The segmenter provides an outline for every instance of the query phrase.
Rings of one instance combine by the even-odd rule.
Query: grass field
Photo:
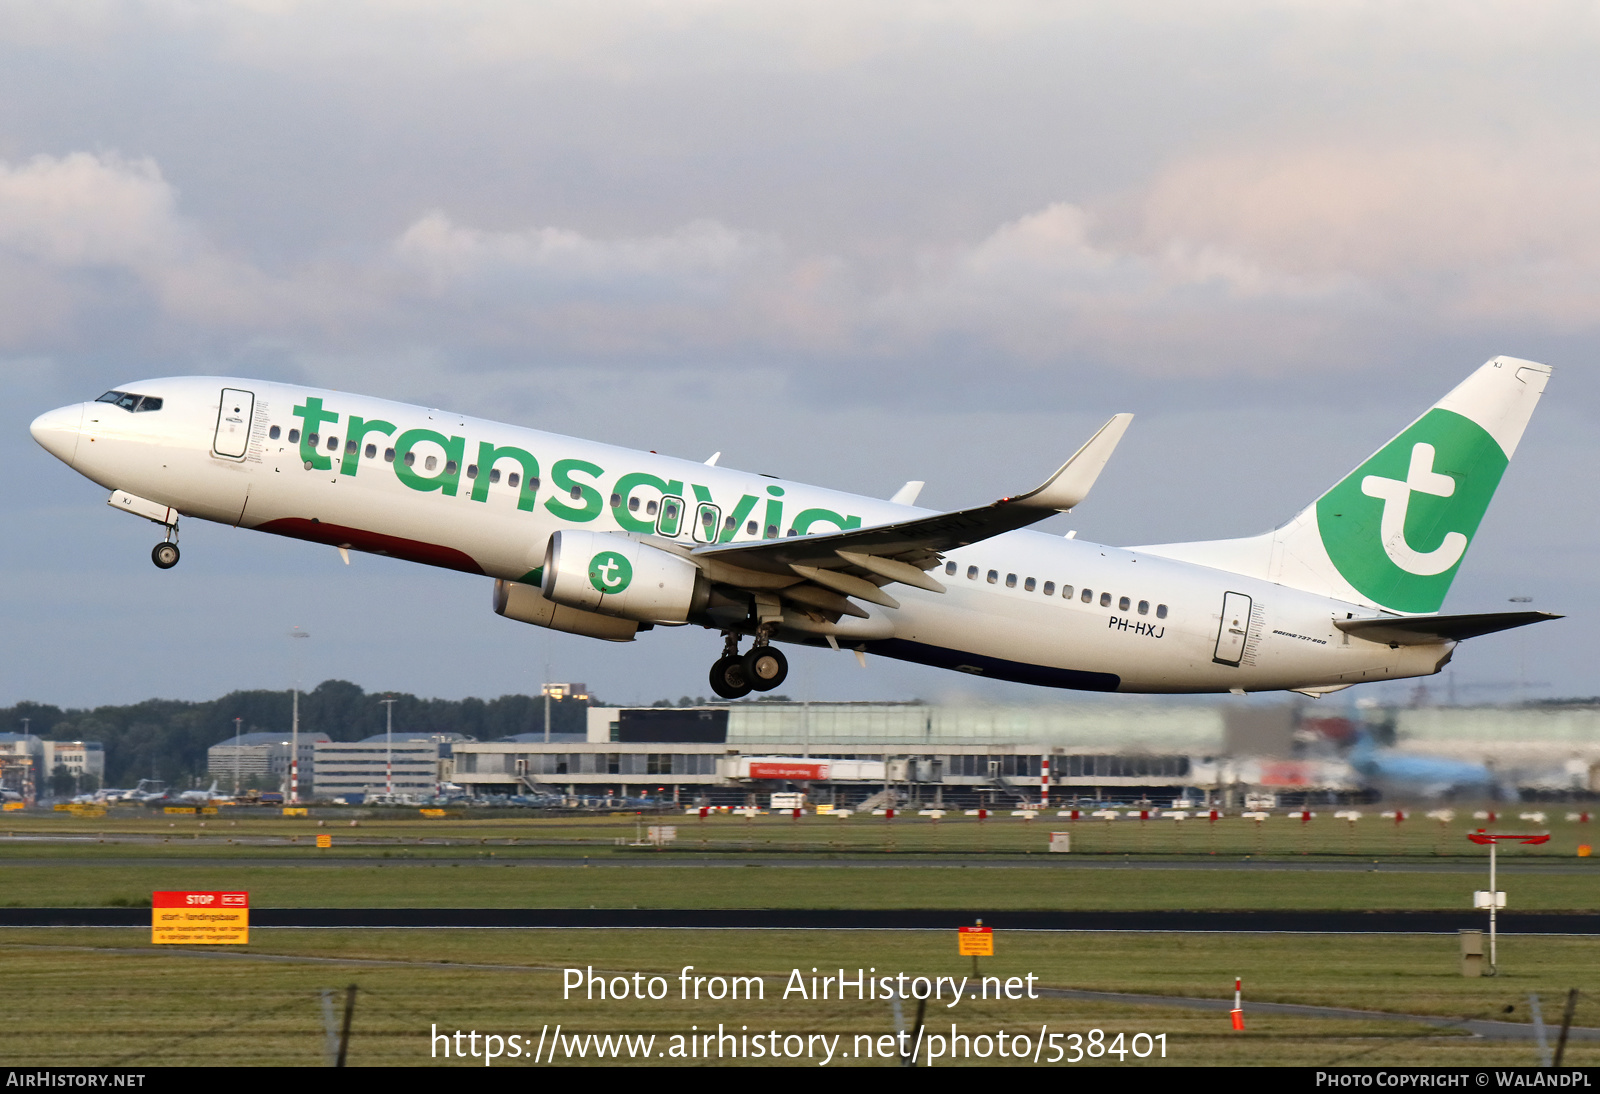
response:
[[[937,820],[908,814],[891,819],[860,814],[841,819],[811,815],[800,818],[615,814],[548,818],[463,815],[431,820],[415,814],[326,809],[309,818],[284,818],[259,810],[223,807],[212,817],[152,815],[143,809],[120,808],[98,818],[29,811],[0,817],[0,857],[76,856],[100,842],[162,848],[166,853],[215,855],[221,849],[247,846],[260,855],[302,858],[317,834],[331,835],[339,855],[451,856],[470,846],[500,855],[695,854],[976,854],[1047,855],[1051,831],[1071,831],[1076,856],[1251,855],[1368,858],[1374,857],[1485,858],[1484,851],[1466,840],[1467,832],[1487,825],[1462,806],[1448,824],[1413,813],[1399,825],[1370,811],[1355,823],[1333,818],[1331,806],[1306,823],[1279,815],[1261,823],[1231,815],[1213,823],[1203,820],[1072,820],[1043,814],[1031,820],[1004,815],[983,820],[953,813]],[[1505,813],[1493,827],[1499,831],[1549,831],[1552,839],[1542,846],[1509,845],[1501,849],[1502,860],[1575,860],[1580,846],[1599,842],[1596,824],[1566,820],[1570,807],[1500,807]],[[653,823],[677,826],[677,842],[662,850],[630,847]],[[1517,812],[1544,812],[1543,823],[1520,820]]]
[[[341,1014],[346,984],[358,985],[350,1064],[458,1064],[430,1056],[431,1027],[532,1036],[560,1022],[566,1034],[654,1033],[663,1051],[672,1035],[723,1026],[783,1034],[842,1034],[841,1050],[851,1052],[856,1034],[881,1036],[897,1029],[892,1007],[884,1001],[782,999],[790,970],[875,968],[879,973],[958,977],[972,973],[947,932],[427,931],[256,931],[246,957],[161,952],[145,945],[138,931],[0,931],[0,971],[11,998],[30,1001],[11,1015],[6,1062],[34,1065],[321,1065],[326,1051],[321,989],[334,989]],[[1247,1030],[1231,1032],[1226,1014],[1169,1007],[1052,999],[971,1001],[929,1008],[928,1032],[1035,1033],[1041,1025],[1058,1032],[1165,1033],[1168,1064],[1528,1065],[1537,1062],[1532,1043],[1486,1041],[1410,1022],[1282,1018],[1250,1013],[1251,1002],[1277,1000],[1428,1014],[1527,1021],[1529,992],[1538,992],[1552,1021],[1568,986],[1598,987],[1595,948],[1588,940],[1533,938],[1507,943],[1499,979],[1465,980],[1455,972],[1455,939],[1427,936],[1135,935],[1017,933],[999,938],[996,957],[982,960],[983,975],[1035,978],[1041,986],[1227,998],[1236,974],[1245,980]],[[663,1002],[563,1000],[561,969],[593,967],[606,973],[661,973],[672,992]],[[746,1002],[680,1001],[678,974],[685,964],[701,975],[764,975],[764,999]],[[1600,1044],[1574,1042],[1565,1062],[1600,1065]],[[1576,1024],[1600,1025],[1600,1007],[1591,994],[1581,1001]],[[914,1022],[913,1004],[904,1004],[901,1019]],[[895,1064],[876,1057],[841,1062]]]
[[[965,818],[698,818],[358,817],[287,819],[257,813],[175,818],[116,810],[102,818],[12,812],[0,820],[0,903],[23,907],[134,905],[158,889],[248,889],[253,907],[367,907],[1161,909],[1461,909],[1486,882],[1484,854],[1463,837],[1482,822],[1342,821],[1115,822]],[[227,952],[150,946],[142,930],[0,929],[0,978],[13,1002],[7,1064],[324,1064],[326,1045],[322,991],[358,984],[351,1064],[459,1063],[430,1056],[429,1027],[535,1036],[558,1023],[571,1033],[678,1036],[719,1024],[798,1035],[845,1035],[835,1051],[852,1052],[856,1037],[892,1035],[897,1022],[887,1001],[780,999],[787,972],[865,968],[948,977],[972,972],[948,932],[527,930],[313,931],[257,928],[249,946]],[[1492,1042],[1406,1021],[1322,1019],[1249,1014],[1251,1000],[1351,1007],[1394,1013],[1528,1021],[1528,994],[1538,993],[1553,1024],[1569,987],[1583,990],[1576,1024],[1600,1026],[1600,941],[1576,937],[1503,937],[1497,979],[1462,979],[1453,937],[1038,933],[1005,933],[984,974],[1034,977],[1046,987],[1225,999],[1237,974],[1245,977],[1248,1031],[1233,1034],[1223,1013],[1144,1003],[1062,999],[976,1000],[930,1011],[928,1032],[971,1032],[1166,1033],[1167,1064],[1534,1064],[1531,1042]],[[1514,910],[1593,911],[1600,902],[1600,864],[1575,854],[1590,828],[1549,809],[1550,844],[1504,851],[1502,880]],[[562,1001],[560,968],[593,966],[608,972],[662,974],[676,990],[678,970],[765,977],[765,1001]],[[680,840],[669,850],[632,846],[642,823],[677,823]],[[1600,1044],[1569,1045],[1567,1062],[1600,1065]],[[1073,831],[1073,855],[1044,851],[1050,830]],[[319,831],[335,836],[329,851],[311,845]],[[877,1055],[839,1062],[896,1064]],[[914,1004],[904,1003],[900,1021],[914,1023]]]
[[[155,890],[248,890],[254,907],[711,908],[903,908],[987,910],[1445,910],[1470,908],[1473,890],[1485,887],[1485,877],[1477,873],[1343,872],[1293,870],[1077,869],[1028,869],[892,866],[871,869],[824,865],[812,867],[683,867],[374,865],[362,862],[327,869],[239,863],[208,866],[144,864],[132,866],[109,861],[98,865],[1,866],[4,905],[23,907],[139,905]],[[1595,876],[1527,873],[1501,877],[1512,909],[1592,911],[1597,899]]]

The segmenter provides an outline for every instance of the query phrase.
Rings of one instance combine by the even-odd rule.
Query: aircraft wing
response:
[[[1057,512],[1070,510],[1086,497],[1132,419],[1131,413],[1115,415],[1045,482],[1033,490],[978,507],[857,529],[726,546],[706,545],[690,553],[713,581],[750,588],[776,589],[781,597],[842,614],[866,615],[842,598],[851,596],[889,607],[900,606],[880,588],[895,581],[942,593],[945,587],[924,572],[938,563],[941,553],[1034,524]]]
[[[1396,645],[1423,645],[1446,641],[1457,641],[1563,617],[1553,613],[1534,611],[1517,612],[1350,619],[1336,619],[1333,624],[1342,631],[1364,639]]]

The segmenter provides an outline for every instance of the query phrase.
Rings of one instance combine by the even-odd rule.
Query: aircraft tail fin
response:
[[[1246,575],[1391,612],[1418,614],[1437,612],[1550,376],[1550,366],[1504,356],[1489,361],[1288,523],[1265,535],[1240,539],[1142,547],[1137,550]]]

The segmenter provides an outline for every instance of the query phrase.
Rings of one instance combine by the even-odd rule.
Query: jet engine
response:
[[[643,622],[674,624],[686,622],[690,613],[704,608],[711,588],[697,566],[685,558],[631,538],[603,532],[561,530],[551,537],[545,558],[542,591],[546,599],[571,608]]]
[[[495,612],[507,618],[560,631],[616,642],[633,641],[639,626],[637,622],[580,610],[556,604],[545,598],[537,587],[503,579],[496,579],[493,603]]]

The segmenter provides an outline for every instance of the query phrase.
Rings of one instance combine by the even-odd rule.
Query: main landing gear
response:
[[[710,686],[715,693],[726,699],[741,698],[753,691],[770,691],[781,685],[787,676],[788,666],[786,656],[778,649],[770,645],[764,628],[756,637],[754,646],[742,656],[738,651],[739,636],[733,631],[723,632],[724,642],[723,656],[716,661],[710,672]]]
[[[176,540],[177,530],[175,525],[167,525],[167,538],[153,548],[151,554],[152,561],[159,569],[169,569],[176,565],[180,557],[180,553]]]

